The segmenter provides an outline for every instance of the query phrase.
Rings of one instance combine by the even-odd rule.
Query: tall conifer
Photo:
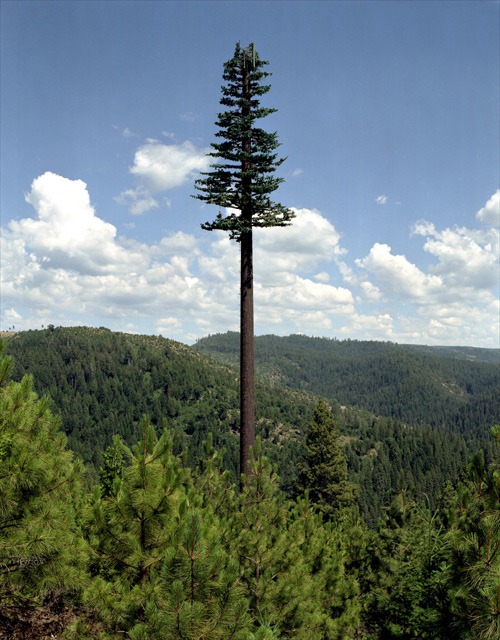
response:
[[[304,460],[300,467],[300,488],[309,490],[310,499],[327,518],[331,517],[344,507],[351,505],[353,501],[356,487],[348,479],[348,472],[346,459],[340,443],[339,433],[329,407],[324,401],[319,401],[310,423],[304,447]]]
[[[295,215],[291,210],[271,200],[270,196],[284,179],[272,175],[285,159],[278,157],[275,151],[279,145],[276,133],[269,133],[256,126],[256,121],[273,113],[276,109],[261,107],[259,98],[270,90],[270,85],[262,83],[270,74],[262,69],[269,63],[260,59],[252,43],[245,50],[237,43],[233,57],[224,66],[221,105],[227,109],[218,114],[217,125],[220,129],[215,135],[223,140],[212,144],[211,156],[217,159],[203,178],[196,181],[196,188],[201,192],[194,197],[227,210],[224,216],[220,211],[215,220],[201,225],[204,230],[222,230],[230,232],[230,237],[241,244],[240,353],[240,472],[248,475],[249,448],[255,443],[254,364],[253,255],[252,228],[286,226]]]

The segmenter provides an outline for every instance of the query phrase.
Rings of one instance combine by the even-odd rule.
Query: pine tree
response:
[[[154,593],[154,577],[160,569],[165,554],[171,545],[172,524],[184,495],[183,483],[186,479],[185,473],[170,453],[171,441],[166,431],[158,441],[151,423],[144,417],[141,427],[142,434],[141,441],[130,448],[115,439],[115,450],[119,444],[128,463],[119,481],[113,483],[111,492],[106,486],[97,489],[87,515],[87,534],[94,553],[92,572],[97,575],[85,595],[87,604],[98,609],[103,621],[111,628],[129,629],[134,621],[143,619],[147,599]]]
[[[73,455],[66,447],[66,438],[60,430],[60,421],[50,412],[48,398],[38,398],[33,389],[33,378],[27,374],[20,382],[9,381],[12,359],[2,355],[6,344],[0,344],[0,603],[12,603],[13,599],[40,601],[46,596],[79,591],[83,582],[87,549],[77,521],[77,514],[83,498],[83,466],[73,459]]]
[[[227,110],[218,114],[217,126],[221,129],[215,134],[224,141],[212,144],[211,156],[220,160],[211,165],[211,171],[202,175],[207,176],[196,181],[196,187],[201,193],[194,196],[205,202],[226,209],[227,215],[218,214],[215,220],[201,225],[204,230],[222,230],[230,232],[230,237],[240,243],[241,256],[240,309],[240,473],[247,475],[250,450],[255,441],[254,358],[253,267],[253,228],[286,226],[295,215],[291,210],[271,200],[270,196],[284,179],[272,175],[285,159],[278,157],[275,151],[279,145],[276,133],[270,133],[256,126],[256,121],[273,113],[275,109],[261,107],[259,98],[268,92],[271,86],[262,83],[270,74],[262,69],[269,63],[260,59],[252,43],[246,50],[237,43],[233,57],[224,66],[221,104]]]
[[[123,444],[119,436],[115,435],[111,446],[106,449],[103,455],[103,466],[100,470],[100,487],[103,498],[111,495],[116,495],[119,488],[124,468],[124,451]]]
[[[305,440],[303,461],[300,465],[299,485],[302,490],[308,490],[311,501],[316,505],[326,518],[332,517],[353,502],[356,488],[348,479],[348,474],[346,458],[341,447],[339,433],[329,407],[324,401],[320,400],[312,417]]]
[[[457,492],[457,508],[455,512],[455,520],[451,524],[449,534],[453,550],[454,610],[464,640],[492,640],[500,636],[500,456],[498,455],[500,442],[500,424],[491,429],[497,445],[496,456],[488,467],[481,452],[474,457]]]
[[[173,639],[213,640],[240,639],[249,637],[250,618],[248,614],[248,604],[240,580],[238,563],[224,548],[221,534],[223,529],[210,508],[202,509],[190,506],[177,527],[171,546],[165,557],[159,579],[161,594],[157,604],[158,616],[151,616],[146,627],[150,634],[154,631],[153,637]]]
[[[451,558],[450,543],[436,511],[432,513],[425,504],[417,505],[401,493],[392,502],[380,524],[365,571],[362,587],[365,601],[365,624],[371,638],[422,640],[454,640],[460,637],[453,628],[451,612],[449,567]]]
[[[295,623],[305,639],[316,638],[334,640],[350,640],[359,637],[361,600],[360,602],[358,580],[349,567],[351,542],[353,537],[359,538],[359,530],[349,521],[349,528],[331,521],[324,523],[321,514],[309,500],[308,492],[303,496],[298,498],[291,508],[287,533],[287,537],[289,548],[288,555],[292,569],[291,575],[285,579],[280,606]],[[301,587],[302,595],[295,586],[295,592],[299,597],[294,600],[288,593],[294,589],[294,574]],[[305,591],[307,597],[303,597]]]
[[[95,553],[92,569],[95,577],[84,595],[85,603],[95,610],[109,633],[127,633],[133,640],[223,640],[230,637],[236,640],[248,637],[249,620],[237,563],[226,550],[221,540],[219,520],[210,504],[204,504],[203,499],[193,484],[189,473],[172,453],[172,438],[166,430],[158,440],[151,422],[144,417],[142,424],[142,439],[130,449],[115,439],[110,458],[120,460],[119,445],[128,463],[110,485],[108,474],[103,474],[106,490],[97,490],[87,517],[89,541]]]
[[[279,489],[279,479],[269,463],[261,454],[260,442],[258,438],[250,460],[251,472],[248,481],[239,495],[239,507],[228,519],[228,530],[225,536],[233,553],[239,560],[242,581],[249,603],[249,612],[254,621],[256,638],[293,638],[297,640],[347,640],[356,638],[359,621],[359,607],[356,603],[357,581],[345,574],[346,538],[343,532],[323,522],[322,518],[309,503],[307,497],[299,499],[297,503],[290,502]]]

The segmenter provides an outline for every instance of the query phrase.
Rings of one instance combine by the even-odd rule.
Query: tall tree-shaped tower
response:
[[[233,56],[224,66],[221,105],[227,109],[219,114],[216,125],[220,128],[216,135],[222,142],[213,142],[211,156],[217,159],[195,184],[200,193],[194,197],[225,210],[218,213],[214,221],[201,224],[204,230],[224,230],[230,232],[230,237],[240,243],[241,251],[240,348],[240,472],[248,475],[249,448],[255,443],[254,368],[253,246],[252,231],[254,227],[286,226],[295,215],[291,210],[271,200],[270,195],[284,179],[274,176],[274,171],[285,161],[274,153],[279,145],[276,133],[269,133],[256,126],[256,122],[277,110],[260,106],[260,97],[269,91],[270,85],[262,83],[270,74],[262,69],[269,63],[260,60],[253,44],[243,49],[238,42]]]

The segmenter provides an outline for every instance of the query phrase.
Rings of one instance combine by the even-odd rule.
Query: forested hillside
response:
[[[14,378],[19,379],[26,373],[33,373],[37,392],[50,395],[54,411],[60,415],[69,444],[96,473],[103,463],[103,451],[112,444],[113,435],[119,435],[129,445],[139,437],[141,415],[148,414],[159,433],[164,421],[175,434],[174,448],[178,452],[183,451],[188,463],[193,467],[203,454],[202,443],[210,432],[215,446],[224,452],[223,463],[236,480],[239,423],[237,373],[226,365],[216,364],[190,347],[160,337],[113,333],[106,329],[51,327],[45,330],[19,333],[9,341],[8,350],[14,357]],[[447,480],[455,480],[473,451],[460,434],[447,432],[444,428],[409,424],[397,419],[375,416],[372,412],[345,406],[324,394],[330,401],[347,460],[351,480],[361,488],[356,498],[367,523],[374,527],[383,507],[402,490],[417,498],[428,495],[433,505],[441,488]],[[311,383],[308,392],[286,388],[264,377],[257,385],[257,409],[258,431],[262,437],[264,450],[272,462],[277,464],[282,486],[292,495],[297,479],[297,465],[301,460],[303,438],[321,389],[314,395]],[[484,446],[487,461],[491,459],[491,438]],[[263,349],[257,339],[258,353]]]
[[[55,411],[61,415],[63,428],[72,449],[97,469],[102,463],[103,450],[111,444],[114,435],[119,435],[128,443],[136,442],[139,432],[139,424],[143,415],[148,415],[159,432],[164,421],[176,434],[176,448],[186,450],[189,462],[195,463],[201,454],[203,441],[210,432],[216,447],[226,450],[225,465],[236,474],[238,439],[238,390],[236,374],[226,366],[216,365],[189,347],[161,337],[114,333],[106,329],[51,327],[47,330],[18,333],[9,341],[8,350],[14,357],[14,378],[19,379],[26,373],[34,374],[36,392],[49,395]],[[257,385],[257,410],[258,430],[267,442],[281,445],[272,449],[271,458],[279,460],[282,455],[287,459],[297,450],[297,440],[313,410],[314,400],[305,394],[285,389],[273,390],[267,385]]]
[[[498,580],[500,568],[500,460],[498,452],[488,465],[479,453],[465,469],[455,487],[448,483],[438,494],[434,508],[425,500],[412,500],[405,491],[394,497],[374,530],[367,527],[353,503],[356,486],[350,481],[337,422],[347,411],[337,406],[333,414],[325,401],[318,401],[307,427],[297,493],[292,498],[279,490],[279,478],[263,454],[258,440],[250,464],[251,474],[242,488],[234,482],[208,437],[196,466],[188,466],[182,451],[175,452],[177,433],[141,418],[134,442],[128,447],[118,435],[104,453],[99,476],[93,480],[67,446],[59,421],[51,412],[48,398],[38,398],[29,375],[16,382],[11,380],[12,359],[4,357],[4,344],[0,346],[0,638],[78,640],[327,640],[492,640],[500,635]],[[64,336],[93,333],[79,330],[54,330]],[[490,434],[500,444],[499,425]],[[377,419],[369,429],[379,429]],[[402,434],[411,428],[399,425]]]
[[[384,416],[415,425],[429,425],[462,434],[470,442],[482,445],[489,439],[489,425],[500,421],[500,351],[492,349],[433,347],[378,342],[314,338],[298,335],[283,337],[269,335],[257,337],[255,344],[256,367],[262,377],[290,388],[313,391],[331,401],[368,410],[379,416]],[[194,346],[199,352],[209,354],[218,361],[235,364],[238,357],[238,333],[216,334],[200,340]]]

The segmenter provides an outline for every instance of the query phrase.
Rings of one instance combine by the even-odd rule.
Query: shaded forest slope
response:
[[[496,349],[484,349],[465,347],[433,347],[382,342],[314,338],[298,335],[283,337],[268,335],[255,338],[255,353],[257,372],[264,378],[289,388],[312,391],[331,401],[367,410],[377,415],[388,417],[415,425],[430,425],[463,435],[468,442],[481,446],[489,440],[489,427],[500,420],[500,351]],[[200,339],[195,346],[198,351],[212,356],[217,361],[236,365],[238,358],[238,333],[231,332]]]

